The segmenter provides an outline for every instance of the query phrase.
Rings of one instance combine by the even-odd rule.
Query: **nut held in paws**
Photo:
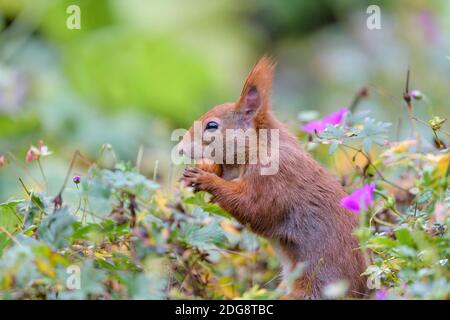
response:
[[[196,167],[207,172],[213,173],[220,177],[222,174],[222,166],[215,163],[213,160],[209,159],[201,159],[196,163]]]

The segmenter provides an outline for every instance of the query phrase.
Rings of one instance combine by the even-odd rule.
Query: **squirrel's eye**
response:
[[[205,130],[210,131],[214,131],[218,129],[219,125],[218,123],[214,121],[211,121],[207,123]]]

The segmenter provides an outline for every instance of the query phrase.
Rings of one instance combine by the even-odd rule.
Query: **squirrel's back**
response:
[[[297,263],[304,262],[308,264],[305,271],[306,276],[302,280],[302,286],[310,287],[310,292],[305,293],[314,297],[320,297],[320,290],[327,284],[341,280],[348,281],[349,287],[349,295],[361,298],[365,291],[365,279],[359,275],[365,270],[366,265],[358,246],[358,240],[351,234],[358,225],[358,216],[342,207],[339,202],[346,194],[337,179],[326,170],[305,151],[300,145],[297,138],[292,134],[277,120],[269,113],[266,125],[271,129],[279,129],[279,169],[277,174],[270,176],[263,176],[258,173],[258,168],[249,168],[242,176],[248,186],[254,189],[255,201],[259,210],[258,214],[262,217],[269,217],[271,227],[253,230],[270,239],[284,261],[284,273],[288,272],[296,267]]]

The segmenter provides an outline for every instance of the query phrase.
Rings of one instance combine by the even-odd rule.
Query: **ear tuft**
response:
[[[244,110],[246,114],[260,113],[265,112],[270,108],[270,94],[275,64],[269,56],[264,55],[255,65],[247,77],[239,100],[237,103],[237,108]]]
[[[252,113],[256,110],[258,109],[261,104],[261,100],[260,95],[256,86],[252,85],[250,87],[245,95],[244,104],[243,102],[243,107],[246,113]]]

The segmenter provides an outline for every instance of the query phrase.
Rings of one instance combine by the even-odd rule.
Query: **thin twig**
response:
[[[22,246],[12,234],[2,226],[0,224],[0,231],[6,234],[11,240],[17,244],[17,245]]]
[[[350,105],[349,110],[352,112],[354,112],[362,99],[367,97],[368,95],[368,91],[367,87],[362,87],[357,93],[353,99]]]
[[[32,193],[28,190],[23,181],[20,177],[19,179],[19,183],[20,182],[27,195],[30,196],[31,194]]]
[[[374,219],[377,223],[385,225],[391,227],[395,226],[394,225],[390,223],[383,221],[377,218],[376,215],[381,212],[385,208],[382,208],[378,210],[372,215],[371,216],[369,220],[369,228],[373,227],[372,226],[372,222]]]
[[[80,150],[76,150],[72,158],[69,168],[67,172],[62,186],[59,192],[55,198],[54,198],[53,202],[55,206],[55,210],[61,207],[62,205],[62,194],[64,191],[69,180],[70,174],[72,170],[76,160],[78,156],[79,157],[89,164],[90,164],[90,161],[85,158],[79,151]]]
[[[368,155],[362,150],[349,145],[344,144],[340,144],[343,146],[351,149],[363,155],[368,162],[369,166],[371,166],[375,171],[381,180],[389,184],[394,187],[407,193],[409,193],[409,191],[394,183],[386,179],[384,176],[373,163]]]
[[[40,159],[37,159],[38,166],[44,182],[45,190],[48,194],[48,181],[42,166]]]
[[[200,259],[203,257],[202,254],[199,254],[191,264],[189,268],[186,269],[185,275],[182,280],[180,285],[180,289],[182,289],[185,282],[190,276],[190,274],[198,261]]]
[[[408,114],[413,131],[416,137],[417,143],[417,148],[420,152],[421,146],[420,148],[421,140],[420,134],[417,128],[416,122],[414,119],[413,113],[412,98],[409,90],[410,84],[410,68],[408,67],[405,86],[405,90],[403,94],[403,100],[406,102]]]
[[[30,197],[31,202],[33,203],[39,208],[40,212],[39,218],[41,221],[42,217],[42,214],[45,213],[45,209],[38,203],[36,202],[32,196],[31,192],[28,190],[23,181],[20,177],[19,179],[19,183],[20,182],[28,197]]]
[[[67,184],[76,159],[78,157],[85,159],[79,151],[80,150],[76,150],[72,158],[69,168],[67,172],[62,186],[58,194],[62,194]]]
[[[16,217],[19,221],[21,225],[22,227],[24,223],[24,222],[20,216],[16,213],[15,209],[10,207],[9,210],[10,208],[10,210]]]

